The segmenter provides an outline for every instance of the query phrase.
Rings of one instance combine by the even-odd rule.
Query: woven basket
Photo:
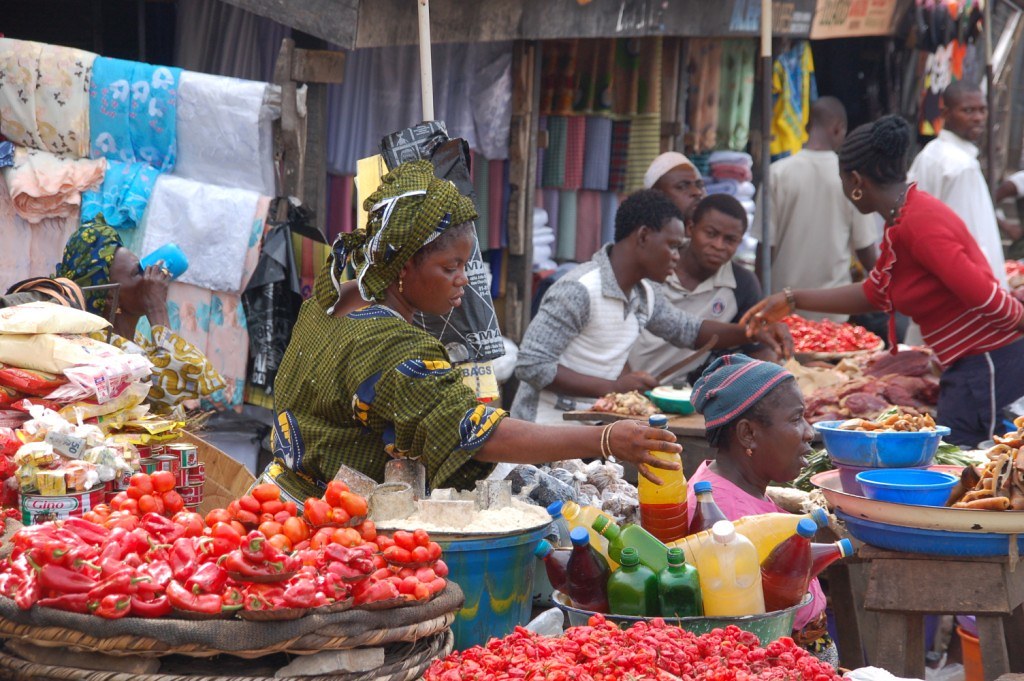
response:
[[[277,627],[284,633],[291,622],[251,622],[227,620],[210,623],[195,623],[182,620],[160,620],[158,626],[168,630],[175,628],[181,633],[201,631],[200,625],[213,624],[222,633],[226,633],[236,645],[219,648],[202,636],[193,633],[187,642],[173,643],[155,638],[138,628],[154,622],[134,623],[128,619],[105,621],[101,624],[111,635],[98,637],[84,631],[39,620],[55,614],[33,611],[7,612],[10,617],[19,617],[21,622],[0,616],[0,639],[18,639],[37,646],[63,648],[78,652],[94,652],[117,656],[157,657],[176,654],[194,657],[208,657],[224,654],[250,659],[276,653],[311,654],[319,651],[384,646],[395,643],[414,643],[449,630],[463,602],[463,594],[454,583],[450,583],[438,599],[418,606],[374,613],[351,610],[342,613],[320,616],[323,622],[316,628],[294,636],[281,635],[279,640],[258,647],[246,648],[254,642],[246,637],[247,627]],[[95,631],[97,619],[89,616],[60,613],[61,622],[83,622]],[[312,616],[296,622],[305,623]]]
[[[434,659],[445,656],[454,648],[454,637],[449,629],[411,644],[405,643],[387,646],[384,666],[369,672],[297,677],[179,675],[175,674],[143,674],[86,670],[70,667],[39,664],[30,662],[0,650],[0,677],[17,681],[372,681],[411,681],[421,678]]]

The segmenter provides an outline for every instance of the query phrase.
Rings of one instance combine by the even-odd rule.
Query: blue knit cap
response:
[[[795,377],[777,364],[754,359],[742,354],[729,354],[716,359],[703,373],[696,383],[692,392],[691,399],[696,411],[704,415],[707,429],[717,428],[727,424],[737,418],[759,401],[781,382]]]

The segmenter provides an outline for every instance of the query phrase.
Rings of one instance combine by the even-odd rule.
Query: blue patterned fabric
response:
[[[107,224],[119,230],[134,229],[141,221],[159,174],[158,170],[145,163],[125,163],[118,161],[109,161],[101,188],[83,193],[82,199],[81,218],[83,222],[94,219],[99,213],[103,216]]]

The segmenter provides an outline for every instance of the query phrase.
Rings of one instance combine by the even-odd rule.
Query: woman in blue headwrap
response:
[[[806,456],[810,453],[813,430],[804,417],[805,403],[793,375],[778,365],[737,354],[719,357],[704,372],[693,388],[692,399],[696,410],[705,416],[708,443],[717,449],[716,460],[703,462],[687,482],[690,487],[701,480],[711,482],[716,504],[731,521],[749,515],[785,512],[765,495],[770,482],[784,483],[795,479],[806,464]],[[793,639],[822,659],[837,666],[839,654],[827,633],[825,617],[826,599],[816,578],[810,586],[813,601],[796,613]],[[690,517],[695,510],[696,495],[691,491],[688,498]]]

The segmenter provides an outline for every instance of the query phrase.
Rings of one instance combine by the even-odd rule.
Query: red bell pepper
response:
[[[141,520],[141,527],[156,537],[163,543],[173,543],[178,539],[185,536],[185,528],[173,522],[169,519],[156,513],[151,512],[144,515]]]
[[[245,610],[252,611],[271,610],[284,607],[284,590],[280,587],[267,584],[250,584],[245,589],[243,593],[245,598],[244,605]]]
[[[65,542],[58,539],[40,539],[30,548],[26,552],[33,562],[41,566],[50,565],[57,565],[64,564],[71,549],[71,546]]]
[[[266,537],[258,530],[254,530],[244,537],[239,548],[244,558],[252,563],[258,564],[267,560],[273,555],[270,550],[274,548],[266,541]]]
[[[286,588],[284,592],[284,598],[285,602],[289,607],[300,608],[309,608],[314,606],[315,598],[317,589],[314,581],[304,577],[296,581],[292,581]]]
[[[175,541],[171,550],[169,558],[169,562],[173,575],[174,579],[183,582],[194,573],[198,565],[196,550],[192,539],[183,537]]]
[[[283,561],[271,562],[261,562],[257,564],[252,563],[246,560],[241,552],[237,550],[224,557],[222,564],[224,568],[230,572],[234,572],[239,574],[244,578],[258,577],[283,574],[285,571],[285,565]]]
[[[136,571],[137,580],[134,584],[136,592],[142,594],[162,594],[173,577],[170,566],[166,562],[160,561],[141,565]]]
[[[155,543],[147,532],[140,527],[130,531],[124,541],[124,554],[136,553],[140,556],[145,556],[153,547]]]
[[[20,577],[12,572],[6,572],[0,575],[0,595],[13,599],[18,590],[21,588],[23,581]]]
[[[109,619],[117,619],[125,616],[131,611],[131,597],[127,594],[120,594],[112,593],[105,596],[99,601],[91,601],[90,607],[96,615]]]
[[[168,615],[172,610],[170,601],[166,595],[161,595],[150,600],[145,600],[140,596],[132,594],[131,599],[131,613],[140,617],[151,618],[156,618]]]
[[[220,613],[223,605],[221,596],[217,594],[195,594],[188,590],[177,581],[171,581],[167,587],[167,596],[171,605],[176,609],[206,614],[215,614]]]
[[[88,593],[76,593],[72,594],[65,594],[57,597],[41,599],[35,603],[39,606],[51,608],[73,612],[81,614],[89,614],[89,601]]]
[[[61,594],[78,593],[87,593],[97,586],[97,581],[92,578],[58,565],[49,565],[39,571],[37,579],[41,588],[54,591]]]
[[[67,529],[79,536],[86,543],[92,545],[100,545],[104,544],[110,534],[110,530],[82,518],[74,517],[70,517],[63,520],[63,528]]]
[[[132,580],[135,575],[134,569],[127,567],[123,568],[109,575],[96,585],[88,592],[90,600],[96,601],[102,599],[111,594],[118,595],[126,595],[130,593],[132,584]]]
[[[227,579],[227,571],[222,567],[214,563],[204,563],[198,567],[194,573],[184,583],[185,588],[194,593],[221,593],[226,585]]]
[[[240,588],[236,586],[227,586],[221,595],[222,599],[222,610],[238,610],[243,607],[244,599],[244,595]]]

